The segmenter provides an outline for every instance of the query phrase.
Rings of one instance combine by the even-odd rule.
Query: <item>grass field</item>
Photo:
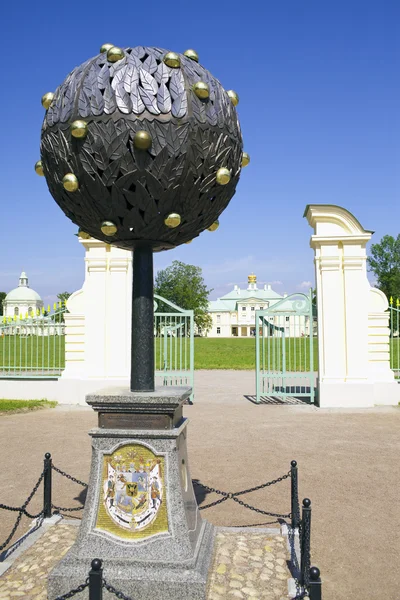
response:
[[[24,412],[28,410],[34,410],[44,408],[54,408],[58,403],[54,401],[42,400],[22,400],[4,399],[0,399],[0,413],[19,412]]]
[[[15,370],[23,370],[27,372],[56,374],[61,372],[65,365],[65,336],[33,337],[24,338],[6,336],[0,339],[0,371],[9,373]],[[256,342],[254,338],[194,338],[194,357],[195,369],[218,369],[249,370],[255,369],[255,346]],[[302,338],[291,338],[286,340],[285,353],[286,371],[310,371],[310,356],[309,340]],[[189,338],[176,339],[168,337],[167,342],[169,367],[173,369],[189,369]],[[265,342],[264,367],[278,370],[282,369],[282,351],[281,340],[276,338],[269,346]],[[164,340],[156,337],[156,369],[162,370],[164,362]],[[392,350],[392,366],[399,369],[400,355],[399,350],[400,340],[395,338]],[[318,345],[317,338],[313,338],[313,364],[311,370],[318,371]]]

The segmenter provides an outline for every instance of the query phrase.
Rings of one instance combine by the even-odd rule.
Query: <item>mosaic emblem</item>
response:
[[[118,448],[113,454],[104,456],[103,471],[103,481],[97,519],[96,528],[120,537],[132,539],[137,539],[168,531],[164,478],[164,458],[157,456],[147,447],[135,443]]]

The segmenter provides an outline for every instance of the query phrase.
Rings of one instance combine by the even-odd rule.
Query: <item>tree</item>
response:
[[[0,314],[2,317],[3,313],[3,301],[4,301],[7,294],[4,292],[0,292]]]
[[[71,295],[71,293],[69,292],[64,292],[57,294],[57,298],[62,302],[62,304],[64,308],[66,302]],[[64,314],[63,312],[59,312],[60,310],[58,307],[57,310],[53,317],[54,322],[64,322]]]
[[[198,267],[175,260],[171,266],[159,271],[156,276],[155,283],[154,292],[186,310],[194,310],[194,319],[196,326],[204,331],[210,329],[212,325],[212,321],[211,317],[208,313],[208,296],[213,290],[207,288],[202,275],[202,269]]]
[[[395,238],[389,235],[385,235],[380,242],[371,246],[371,255],[367,260],[369,270],[375,275],[377,287],[383,291],[387,297],[400,298],[400,234]]]
[[[57,293],[57,298],[64,303],[65,302],[66,302],[71,295],[71,293],[69,292],[63,292],[58,294]]]

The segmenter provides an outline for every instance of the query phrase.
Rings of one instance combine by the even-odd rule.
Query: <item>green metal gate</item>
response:
[[[184,310],[162,297],[155,294],[154,315],[155,347],[155,368],[156,384],[161,385],[172,385],[176,386],[187,385],[193,388],[194,382],[194,310]],[[193,401],[194,393],[189,400]]]
[[[263,401],[295,403],[298,398],[313,404],[315,400],[317,349],[316,308],[313,304],[312,290],[309,295],[301,294],[294,294],[285,298],[263,310],[256,311],[256,403]]]

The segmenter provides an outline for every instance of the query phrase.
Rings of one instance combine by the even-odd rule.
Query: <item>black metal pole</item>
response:
[[[44,499],[43,510],[43,514],[44,518],[50,518],[52,515],[52,461],[50,453],[46,453],[44,459],[44,475],[43,480],[44,492],[43,501]]]
[[[309,582],[310,560],[310,548],[311,526],[311,501],[307,498],[303,499],[302,515],[301,530],[302,528],[301,545],[301,586],[308,588]]]
[[[136,247],[133,253],[133,282],[132,305],[132,335],[131,364],[131,391],[154,391],[154,342],[153,275],[153,254],[151,246]]]
[[[102,572],[103,574],[102,565],[102,561],[99,559],[94,559],[91,563],[91,569],[89,572],[89,600],[102,600],[103,596],[102,592],[103,588],[103,583]]]
[[[316,567],[311,567],[309,574],[310,581],[309,584],[309,600],[322,600],[322,583],[320,577],[320,570]]]
[[[299,527],[300,517],[300,511],[298,493],[298,474],[297,461],[293,460],[291,463],[291,525],[293,530]]]

